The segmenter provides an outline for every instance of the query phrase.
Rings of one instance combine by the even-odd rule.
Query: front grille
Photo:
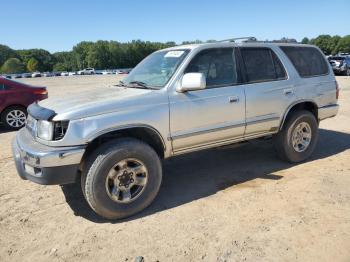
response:
[[[54,140],[59,140],[63,138],[68,128],[69,121],[61,121],[60,122],[56,122],[54,126]]]

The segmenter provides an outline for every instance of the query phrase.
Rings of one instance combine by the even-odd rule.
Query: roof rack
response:
[[[258,40],[254,37],[241,37],[237,38],[234,38],[217,41],[220,42],[236,42],[238,40],[244,40],[241,42],[255,42]]]

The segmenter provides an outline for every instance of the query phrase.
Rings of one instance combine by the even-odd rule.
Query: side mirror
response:
[[[177,89],[177,92],[183,92],[200,90],[204,89],[206,86],[206,79],[203,73],[186,73],[182,78],[181,82]]]

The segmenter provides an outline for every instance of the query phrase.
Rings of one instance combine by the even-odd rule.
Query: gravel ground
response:
[[[306,163],[293,165],[282,162],[277,158],[270,142],[251,142],[239,147],[215,149],[182,156],[164,161],[164,178],[160,193],[154,203],[139,215],[117,222],[106,221],[95,215],[86,204],[77,185],[60,186],[41,186],[21,179],[17,176],[11,155],[10,142],[16,133],[0,130],[0,261],[134,261],[136,257],[141,256],[148,261],[350,261],[350,77],[337,77],[341,88],[340,111],[337,117],[323,121],[320,126],[320,139],[313,157]],[[20,81],[47,86],[51,97],[69,93],[82,92],[89,89],[113,84],[118,81],[117,76],[81,76],[27,79]]]

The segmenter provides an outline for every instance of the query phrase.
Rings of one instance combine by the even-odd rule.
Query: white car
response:
[[[93,68],[86,68],[77,72],[79,76],[80,75],[91,75],[95,74],[95,69]]]
[[[75,72],[69,72],[68,75],[71,76],[77,75],[77,73]]]
[[[62,71],[60,75],[63,76],[68,76],[70,74],[68,72],[64,71],[63,73]]]
[[[39,77],[41,77],[41,73],[39,72],[33,72],[32,74],[32,78]]]
[[[101,72],[102,75],[106,75],[113,74],[113,72],[111,71],[105,70]]]

